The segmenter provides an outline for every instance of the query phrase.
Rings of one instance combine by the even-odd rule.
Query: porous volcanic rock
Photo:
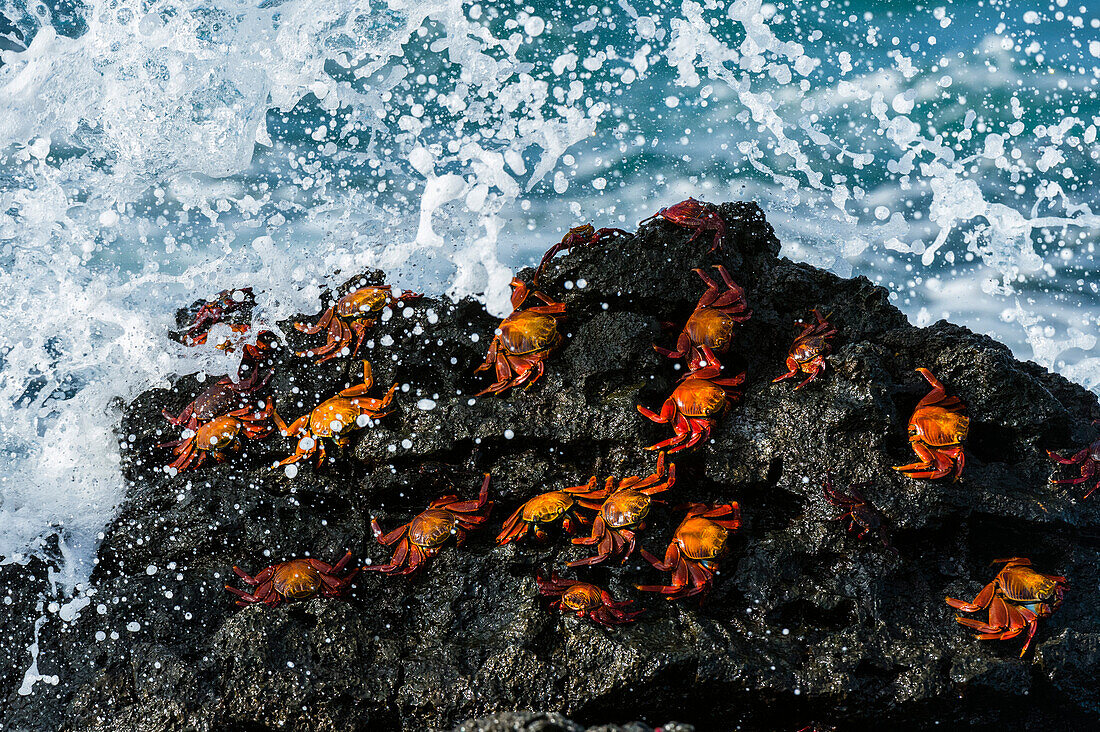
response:
[[[1071,449],[1095,439],[1096,396],[1035,364],[1016,361],[1005,346],[954,324],[912,327],[880,288],[777,257],[780,245],[758,206],[737,202],[719,207],[730,231],[722,251],[710,252],[710,239],[662,221],[553,261],[541,289],[568,304],[567,338],[537,385],[498,397],[473,397],[489,380],[475,373],[499,321],[474,301],[420,299],[374,327],[361,354],[373,362],[377,393],[398,382],[397,411],[361,433],[320,472],[303,462],[294,478],[270,466],[293,449],[291,440],[272,435],[227,462],[169,477],[156,444],[174,437],[159,409],[181,409],[202,386],[192,376],[140,396],[126,411],[120,428],[130,495],[102,541],[90,605],[67,623],[54,616],[40,629],[40,671],[60,679],[5,702],[9,729],[158,730],[572,729],[635,720],[652,727],[674,719],[701,729],[797,729],[804,727],[931,729],[970,724],[1008,729],[1094,725],[1100,720],[1100,499],[1050,485],[1046,449]],[[504,518],[528,497],[600,476],[648,475],[656,457],[642,448],[671,433],[637,414],[636,404],[658,408],[683,372],[651,347],[676,338],[662,323],[682,324],[704,289],[692,269],[722,263],[745,289],[753,314],[724,360],[727,373],[748,372],[743,398],[700,449],[674,455],[679,478],[639,539],[651,552],[662,554],[685,501],[740,502],[745,519],[709,598],[669,603],[632,585],[668,579],[640,561],[565,571],[563,563],[586,554],[561,536],[497,548],[493,540]],[[492,520],[460,549],[450,545],[416,577],[361,573],[347,601],[320,600],[238,608],[224,589],[235,563],[250,571],[304,553],[333,562],[347,549],[376,564],[390,555],[371,538],[370,517],[395,528],[445,492],[473,497],[484,472],[491,473]],[[1072,585],[1063,606],[1041,625],[1032,651],[1019,659],[1020,642],[979,642],[957,625],[943,596],[972,597],[993,575],[991,559],[1027,555],[1042,572],[1067,575]],[[912,480],[890,469],[912,459],[905,422],[928,388],[914,368],[927,367],[968,404],[972,423],[965,471],[959,483]],[[278,410],[289,421],[361,377],[360,362],[342,358],[317,367],[292,352],[322,342],[286,324],[273,383]],[[533,582],[537,568],[599,583],[647,610],[635,624],[610,629],[548,611]],[[791,382],[774,384],[799,321],[817,307],[840,331],[825,375],[797,392]],[[890,523],[896,553],[846,534],[820,489],[826,469],[840,488],[857,481]]]

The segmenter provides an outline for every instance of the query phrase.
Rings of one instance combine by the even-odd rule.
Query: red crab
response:
[[[238,597],[237,605],[244,606],[261,602],[272,608],[284,601],[306,599],[314,596],[329,597],[340,597],[358,573],[358,567],[345,575],[340,576],[353,556],[350,550],[337,564],[331,565],[312,558],[298,558],[267,567],[254,577],[234,565],[233,570],[245,583],[257,589],[250,593],[228,585],[224,588]]]
[[[203,304],[197,311],[183,339],[184,344],[190,346],[203,345],[206,341],[208,332],[210,327],[223,321],[227,314],[251,307],[255,304],[252,288],[248,287],[221,291],[211,300]],[[238,333],[246,332],[250,327],[246,324],[231,324],[230,328]]]
[[[530,387],[544,372],[544,361],[563,339],[558,330],[558,321],[564,317],[566,310],[565,304],[553,300],[538,290],[531,290],[517,278],[513,278],[511,302],[514,309],[501,323],[493,339],[484,362],[476,369],[475,373],[495,367],[496,381],[490,386],[478,393],[478,396],[488,393],[500,394],[510,388],[526,384]],[[530,295],[545,304],[526,308],[522,307]]]
[[[203,390],[179,415],[174,417],[166,410],[162,410],[162,415],[174,426],[184,425],[186,429],[194,431],[198,429],[201,423],[209,421],[229,411],[235,406],[239,409],[247,406],[247,398],[264,389],[273,375],[273,369],[263,373],[254,369],[251,375],[235,383],[226,377]]]
[[[257,368],[266,356],[276,347],[277,337],[271,330],[263,329],[257,333],[255,344],[243,344],[243,356],[238,373],[239,377],[242,371]],[[231,352],[233,348],[228,348],[226,352]]]
[[[939,479],[953,473],[954,480],[958,480],[964,467],[965,458],[962,444],[968,435],[969,419],[964,413],[967,407],[958,397],[946,395],[944,386],[925,367],[917,369],[933,388],[917,405],[909,421],[909,440],[914,451],[922,461],[893,468],[913,478]]]
[[[269,399],[259,413],[252,406],[232,411],[215,418],[198,426],[190,436],[159,445],[172,448],[176,459],[168,466],[181,472],[193,467],[200,468],[208,455],[217,462],[223,462],[227,457],[227,452],[240,450],[240,436],[242,432],[251,440],[261,439],[272,432],[270,420],[274,413],[273,404]]]
[[[355,346],[350,352],[352,359],[356,356],[362,345],[367,329],[376,323],[376,316],[387,306],[391,306],[400,301],[411,301],[423,297],[419,293],[404,291],[395,299],[390,285],[361,287],[339,298],[335,304],[326,309],[316,324],[312,326],[295,322],[294,327],[303,333],[314,335],[327,328],[326,344],[320,348],[297,352],[297,356],[320,356],[315,363],[319,364],[343,355],[354,340]]]
[[[703,359],[701,347],[708,346],[716,353],[723,353],[728,350],[733,339],[735,327],[751,319],[752,311],[746,306],[744,290],[732,280],[727,270],[721,265],[715,265],[725,285],[725,291],[701,269],[697,268],[693,270],[707,286],[707,290],[700,298],[695,310],[688,319],[678,338],[675,351],[655,346],[655,350],[660,354],[674,358],[688,358],[691,371],[697,369]]]
[[[525,502],[505,521],[496,541],[499,547],[522,539],[532,527],[538,540],[547,538],[543,527],[561,519],[563,530],[570,534],[576,533],[575,528],[589,523],[576,510],[580,505],[597,511],[606,495],[606,489],[597,489],[594,476],[586,485],[566,488],[562,490],[543,493]]]
[[[630,236],[630,233],[618,228],[603,228],[596,230],[590,223],[577,227],[571,228],[559,243],[553,246],[545,253],[536,271],[532,281],[534,287],[538,286],[539,279],[544,269],[553,257],[561,251],[567,251],[578,246],[591,246],[599,243],[610,236]]]
[[[841,513],[834,520],[846,521],[848,530],[857,534],[857,538],[862,539],[873,533],[877,535],[885,547],[896,552],[890,543],[884,519],[878,510],[865,499],[859,489],[870,483],[854,484],[850,485],[847,492],[835,488],[831,481],[831,477],[827,472],[823,488],[824,496],[828,502],[843,509]]]
[[[316,454],[318,469],[323,465],[326,455],[323,439],[328,438],[341,447],[346,445],[352,433],[366,426],[370,420],[378,420],[393,412],[391,405],[398,385],[394,383],[381,399],[365,396],[373,386],[372,370],[369,361],[363,361],[363,383],[344,389],[289,425],[276,413],[272,416],[283,435],[297,438],[294,454],[278,462],[279,466],[295,463]]]
[[[450,536],[455,536],[459,547],[463,544],[467,532],[481,526],[487,519],[494,503],[487,500],[490,475],[486,473],[477,500],[460,501],[457,496],[449,495],[438,498],[408,523],[385,534],[376,519],[372,518],[372,528],[376,539],[382,544],[388,546],[396,543],[397,547],[390,561],[386,564],[366,566],[364,570],[403,575],[417,571],[425,561],[436,555]]]
[[[656,471],[647,477],[630,477],[620,481],[612,476],[607,479],[604,490],[607,496],[594,520],[590,538],[573,538],[572,544],[597,547],[597,552],[594,556],[568,563],[569,567],[599,564],[611,558],[621,557],[621,563],[625,563],[635,549],[636,532],[645,529],[645,519],[654,500],[652,496],[666,491],[675,484],[675,464],[669,464],[666,472],[665,453],[660,452]]]
[[[1069,585],[1066,577],[1041,574],[1029,568],[1032,563],[1028,558],[995,559],[991,565],[1006,564],[993,580],[970,602],[947,597],[946,602],[953,608],[967,612],[976,612],[989,607],[988,623],[969,618],[955,617],[958,623],[978,631],[976,638],[1007,640],[1017,636],[1027,629],[1028,633],[1020,657],[1025,654],[1036,631],[1039,618],[1048,617],[1058,608]]]
[[[606,590],[592,584],[565,579],[553,574],[548,578],[536,574],[536,580],[540,594],[559,598],[550,605],[564,613],[573,613],[582,618],[586,618],[605,626],[621,625],[632,622],[645,611],[627,612],[623,610],[631,605],[633,601],[616,602]]]
[[[653,219],[662,219],[679,226],[696,229],[689,242],[694,240],[706,232],[713,232],[713,244],[710,251],[721,249],[721,243],[727,232],[726,222],[707,204],[692,198],[688,199],[672,206],[663,208],[652,216],[640,222],[642,226]]]
[[[733,389],[745,381],[745,373],[732,378],[718,379],[723,367],[709,346],[701,346],[706,365],[687,373],[664,403],[660,415],[641,405],[637,407],[642,415],[657,423],[672,423],[675,436],[645,448],[650,451],[670,447],[669,453],[690,448],[702,440],[709,439],[711,430],[732,402],[740,398],[740,393]]]
[[[741,517],[739,506],[735,501],[729,504],[711,506],[700,503],[688,504],[686,516],[676,530],[663,562],[640,547],[643,558],[658,570],[672,572],[672,584],[667,586],[657,585],[637,585],[638,590],[662,593],[668,601],[708,593],[720,559],[727,549],[726,542],[729,534],[740,529]]]
[[[825,358],[832,350],[830,340],[838,333],[818,311],[814,308],[815,324],[803,323],[798,325],[801,331],[795,338],[786,361],[787,372],[774,379],[773,383],[796,377],[800,372],[809,376],[794,388],[801,389],[824,371],[826,365]]]
[[[1058,480],[1051,478],[1051,483],[1057,485],[1077,485],[1095,481],[1090,489],[1084,494],[1083,499],[1087,498],[1100,487],[1100,438],[1068,458],[1062,457],[1052,451],[1045,451],[1049,458],[1060,464],[1079,466],[1080,476]],[[1100,424],[1099,419],[1092,424]]]

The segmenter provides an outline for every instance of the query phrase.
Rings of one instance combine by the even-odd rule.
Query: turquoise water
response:
[[[61,589],[85,581],[100,531],[125,493],[118,473],[117,404],[179,372],[232,373],[232,357],[211,348],[185,349],[166,339],[176,306],[229,287],[252,285],[257,295],[256,326],[316,307],[319,289],[340,280],[332,272],[383,266],[402,287],[480,297],[503,311],[509,276],[579,222],[631,227],[658,208],[691,195],[711,200],[756,199],[765,208],[790,257],[874,280],[920,325],[945,317],[1006,341],[1016,353],[1100,389],[1096,239],[1100,10],[1068,2],[753,2],[464,3],[445,0],[226,2],[127,0],[40,4],[3,0],[0,23],[0,449],[10,457],[0,469],[0,558],[21,562],[58,536],[63,557],[51,556]]]

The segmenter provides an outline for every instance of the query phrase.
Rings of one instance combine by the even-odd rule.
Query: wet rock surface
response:
[[[1067,450],[1092,442],[1099,409],[1092,393],[1033,364],[1015,361],[1005,346],[953,324],[911,327],[879,287],[778,258],[779,243],[756,205],[724,204],[720,212],[731,229],[723,252],[663,221],[645,225],[636,236],[576,251],[553,262],[540,288],[569,305],[566,340],[537,385],[499,397],[474,398],[491,380],[475,374],[499,321],[473,301],[416,300],[373,328],[361,354],[373,363],[377,395],[397,381],[397,411],[361,432],[320,472],[304,461],[293,479],[270,465],[293,451],[293,441],[276,435],[248,446],[228,462],[170,476],[161,470],[170,455],[154,446],[178,435],[159,415],[162,406],[177,412],[204,386],[190,376],[130,404],[120,426],[130,496],[102,541],[90,604],[67,623],[53,616],[40,630],[40,671],[60,678],[3,702],[8,728],[81,730],[644,729],[676,720],[700,729],[899,728],[1078,726],[1100,722],[1100,498],[1080,501],[1081,490],[1052,487],[1046,449]],[[672,432],[639,416],[636,404],[657,409],[683,373],[651,347],[676,340],[662,322],[683,323],[704,289],[690,269],[721,263],[745,289],[754,314],[723,359],[728,375],[747,371],[744,396],[700,449],[674,455],[679,478],[640,536],[641,545],[661,556],[679,519],[678,503],[739,501],[746,520],[706,601],[667,602],[632,585],[668,580],[640,560],[568,571],[563,563],[587,554],[555,531],[545,544],[493,545],[501,523],[520,503],[538,493],[612,475],[648,475],[656,457],[643,449]],[[333,563],[348,549],[361,561],[385,562],[392,553],[371,538],[372,515],[387,529],[401,525],[445,492],[474,498],[483,473],[490,472],[491,522],[459,548],[450,545],[413,578],[361,573],[346,601],[321,600],[238,608],[224,589],[235,563],[250,572],[304,553]],[[1018,659],[1021,640],[979,642],[957,625],[944,595],[971,599],[995,574],[991,559],[1030,556],[1040,571],[1068,576],[1072,586],[1061,609],[1041,623],[1032,651]],[[889,468],[912,461],[905,421],[928,388],[914,368],[927,367],[968,404],[972,421],[965,472],[958,483],[911,480]],[[289,422],[361,377],[361,363],[344,358],[317,367],[292,352],[324,341],[295,332],[288,321],[272,384],[278,410]],[[599,584],[647,611],[635,624],[609,629],[549,611],[534,587],[537,568]],[[776,383],[796,326],[816,306],[840,331],[825,374],[802,390]],[[885,515],[897,553],[845,533],[820,488],[825,469],[839,486],[869,480],[862,493]]]

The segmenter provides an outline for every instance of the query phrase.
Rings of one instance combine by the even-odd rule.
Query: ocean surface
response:
[[[455,296],[474,295],[504,313],[510,276],[580,222],[630,228],[657,209],[685,198],[758,200],[777,230],[786,256],[880,283],[917,325],[947,318],[1007,342],[1019,358],[1032,360],[1100,390],[1098,225],[1100,5],[1081,1],[914,0],[509,2],[389,1],[0,0],[0,564],[46,557],[61,601],[86,584],[100,533],[125,494],[114,427],[121,405],[176,373],[232,373],[234,357],[212,347],[186,348],[167,338],[177,307],[227,288],[252,286],[258,301],[253,325],[266,327],[295,312],[316,312],[321,288],[367,266],[384,268],[399,286]]]

